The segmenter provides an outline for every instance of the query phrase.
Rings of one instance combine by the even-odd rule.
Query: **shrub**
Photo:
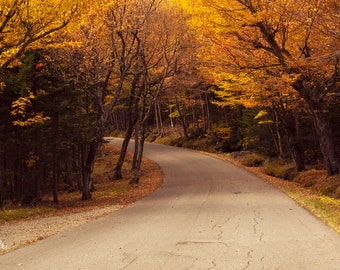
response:
[[[325,182],[326,178],[326,172],[324,171],[312,169],[313,170],[311,170],[300,172],[294,180],[294,181],[298,183],[302,186],[308,188],[314,187],[317,183],[321,182]]]
[[[294,179],[297,173],[293,165],[291,164],[287,164],[280,160],[276,160],[274,161],[268,162],[265,164],[264,165],[264,170],[266,174],[283,179],[287,180],[291,180],[290,181]]]
[[[324,170],[320,170],[312,169],[307,171],[301,172],[298,175],[294,180],[296,182],[303,187],[310,188],[318,193],[323,195],[328,196],[339,199],[340,197],[340,175],[327,176],[327,172]]]
[[[249,154],[247,154],[244,156],[240,158],[241,163],[246,166],[251,167],[255,167],[262,166],[265,160],[264,157],[261,156],[257,154],[253,153]]]
[[[158,138],[154,140],[154,142],[167,145],[176,146],[181,147],[183,145],[183,141],[186,140],[180,135],[174,134],[176,135],[163,137],[158,137]]]

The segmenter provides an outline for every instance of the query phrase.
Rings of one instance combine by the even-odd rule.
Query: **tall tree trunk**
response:
[[[136,136],[135,141],[135,146],[134,157],[132,167],[134,174],[134,178],[129,182],[132,184],[138,184],[140,179],[141,171],[141,167],[144,149],[144,144],[147,134],[147,128],[146,124],[151,114],[152,109],[157,103],[157,97],[160,91],[158,91],[156,96],[148,106],[147,103],[147,91],[145,91],[142,96],[142,101],[140,109],[139,108],[140,113],[139,118],[135,127],[135,132]],[[144,90],[148,90],[148,88],[144,88]]]
[[[305,170],[305,159],[304,152],[302,148],[301,144],[295,136],[291,134],[291,130],[286,133],[290,134],[288,139],[290,151],[294,162],[295,167],[297,171],[301,171]]]
[[[163,124],[161,111],[161,107],[159,103],[160,102],[156,102],[154,106],[155,114],[155,119],[158,135],[159,133],[162,137],[163,135]]]
[[[181,121],[183,130],[185,137],[186,138],[188,139],[189,138],[187,130],[187,125],[181,110],[180,107],[177,97],[175,97],[176,105],[177,109],[179,113],[179,117]]]
[[[174,129],[175,125],[173,117],[170,117],[170,125],[172,129],[173,127]],[[173,113],[171,103],[169,107],[170,115]]]
[[[54,98],[53,103],[53,112],[54,110],[52,121],[54,137],[54,142],[52,146],[53,148],[52,153],[53,151],[53,187],[52,191],[53,195],[53,202],[58,205],[58,189],[59,167],[58,154],[59,134],[59,116],[57,112],[56,105],[56,101]]]
[[[93,187],[92,179],[91,176],[93,169],[95,159],[96,155],[99,145],[98,141],[95,139],[96,140],[89,145],[89,150],[87,153],[87,155],[83,169],[82,194],[82,200],[87,200],[91,198],[91,191]]]
[[[292,158],[294,162],[295,167],[297,171],[301,171],[305,170],[305,159],[304,150],[301,144],[297,128],[299,125],[298,121],[299,121],[298,117],[294,116],[292,112],[287,110],[282,102],[278,101],[279,102],[273,103],[273,105],[276,116],[281,118],[287,138],[288,149]],[[281,133],[277,130],[278,136]],[[278,119],[275,120],[278,122]]]
[[[139,126],[139,122],[138,120],[135,126],[135,132],[134,149],[134,153],[132,163],[132,170],[137,167],[138,156],[139,144],[139,131],[140,133]]]
[[[1,173],[0,182],[0,211],[1,209],[2,211],[5,200],[8,198],[8,178],[7,180],[8,175],[7,170],[8,170],[7,166],[8,167],[6,155],[7,153],[7,149],[6,145],[1,142],[1,146],[3,151],[0,152],[1,158],[0,160],[2,161],[1,164],[0,175]]]
[[[132,170],[134,175],[130,182],[130,184],[138,184],[141,174],[141,166],[143,157],[145,138],[146,140],[146,130],[143,122],[138,125],[136,125],[135,134],[136,132],[135,144],[134,157],[134,161],[132,165]]]
[[[284,154],[282,144],[282,139],[279,126],[279,118],[278,113],[275,107],[276,106],[272,106],[274,107],[275,121],[275,131],[277,139],[277,141],[274,136],[274,141],[277,147],[279,153],[279,157],[282,158],[284,157]]]
[[[204,102],[206,110],[206,116],[205,120],[206,124],[205,124],[208,130],[211,130],[209,131],[213,132],[211,122],[210,108],[209,91],[209,87],[204,93]]]
[[[316,133],[318,137],[320,147],[324,160],[328,176],[336,175],[340,173],[340,163],[336,151],[334,143],[334,139],[332,131],[330,122],[326,112],[324,108],[324,98],[327,92],[327,89],[323,89],[321,86],[314,84],[312,79],[307,76],[301,76],[297,81],[292,84],[295,90],[299,92],[303,98],[307,103],[312,113],[313,120]]]
[[[319,140],[321,151],[323,155],[328,176],[336,175],[340,173],[340,163],[336,152],[334,143],[333,138],[334,139],[329,120],[326,114],[322,112],[312,112],[316,132]]]
[[[118,180],[123,178],[122,171],[122,169],[125,158],[127,151],[128,145],[132,136],[134,127],[136,123],[138,120],[138,104],[139,100],[135,92],[135,84],[139,81],[135,77],[133,88],[132,86],[131,93],[129,102],[128,119],[128,125],[125,134],[122,146],[118,160],[114,169],[113,170],[113,176],[110,178],[113,180]]]
[[[53,197],[53,202],[56,204],[58,204],[58,186],[59,170],[57,154],[56,152],[57,152],[55,148],[57,147],[55,146],[54,145],[53,154],[53,191],[52,189]]]
[[[139,133],[140,133],[139,123],[137,122],[135,126],[135,143],[133,159],[131,168],[133,173],[133,177],[130,181],[129,183],[132,184],[137,184],[139,183],[140,173],[139,173],[140,171],[138,167],[138,163],[140,147]]]
[[[298,136],[297,136],[295,128],[291,123],[285,123],[285,128],[288,139],[288,145],[295,167],[297,171],[301,171],[305,170],[305,158],[304,151]]]
[[[123,142],[118,161],[114,169],[113,170],[113,176],[110,178],[113,180],[117,180],[122,179],[122,168],[125,158],[127,151],[128,145],[132,135],[134,127],[139,117],[138,113],[140,96],[141,95],[141,91],[137,89],[137,85],[139,81],[140,77],[141,74],[136,74],[133,79],[130,91],[130,97],[129,97],[127,118],[128,124],[127,129],[125,134]]]
[[[83,145],[82,144],[79,150],[79,160],[80,168],[81,168],[77,183],[77,187],[79,191],[82,191],[83,189],[83,174],[85,166],[87,155],[88,149],[88,145],[86,144]]]
[[[125,158],[127,151],[128,145],[132,136],[133,131],[135,123],[135,121],[131,121],[126,131],[122,145],[122,147],[120,153],[119,158],[114,169],[113,170],[113,176],[110,178],[113,180],[117,180],[122,179],[122,168]]]

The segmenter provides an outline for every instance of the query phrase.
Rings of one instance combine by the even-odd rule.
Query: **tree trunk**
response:
[[[140,130],[139,129],[139,125],[138,120],[135,126],[135,134],[134,149],[134,153],[132,163],[132,170],[137,167],[138,156],[139,144],[139,134]]]
[[[56,204],[58,204],[58,179],[59,171],[58,167],[59,167],[57,164],[58,162],[56,150],[55,147],[57,146],[54,146],[53,153],[53,192],[52,190],[53,196],[53,202]]]
[[[291,123],[287,123],[284,119],[285,128],[288,139],[288,145],[291,156],[294,162],[295,167],[297,171],[301,171],[305,170],[305,160],[304,151],[299,139],[296,133],[295,127],[296,126]]]
[[[301,145],[298,141],[296,137],[295,139],[293,136],[290,136],[289,139],[289,144],[291,152],[295,167],[297,171],[301,171],[305,170],[305,159],[304,152]]]
[[[138,167],[139,152],[140,146],[139,135],[140,131],[139,128],[139,124],[138,122],[135,126],[135,143],[133,159],[131,169],[133,173],[133,177],[130,181],[129,183],[132,184],[137,184],[139,183],[140,173],[139,173],[140,171]]]
[[[303,98],[307,103],[312,113],[314,124],[320,147],[324,160],[328,176],[335,175],[340,173],[340,164],[335,148],[333,135],[330,122],[326,113],[323,107],[324,103],[324,94],[326,90],[319,86],[315,86],[316,85],[310,82],[313,82],[312,79],[307,76],[301,76],[296,82],[291,85],[299,92]],[[309,85],[313,85],[315,87],[310,87]]]
[[[158,134],[162,136],[164,135],[163,132],[163,123],[161,111],[161,104],[160,106],[159,102],[156,102],[154,106],[155,114],[155,120]]]
[[[297,171],[301,171],[305,170],[305,159],[304,150],[301,144],[298,134],[298,130],[297,128],[299,125],[298,121],[299,121],[298,117],[294,116],[292,112],[286,109],[282,101],[277,101],[273,106],[275,112],[276,122],[278,126],[278,117],[280,117],[287,137],[288,150],[289,150],[292,159],[293,159],[295,167]],[[280,140],[281,136],[280,137],[279,126],[276,127],[279,140]],[[280,149],[280,155],[283,155],[283,151],[284,150]]]
[[[2,160],[0,172],[2,176],[1,178],[0,176],[0,210],[4,209],[3,208],[4,203],[8,196],[8,192],[7,181],[8,183],[7,176],[7,160],[6,156],[7,152],[7,148],[6,145],[1,142],[2,148],[3,151],[0,151],[1,158],[0,160]]]
[[[58,193],[59,163],[58,155],[59,135],[59,116],[57,112],[56,105],[56,101],[54,98],[53,103],[53,111],[54,111],[52,120],[54,137],[53,150],[52,149],[53,155],[53,191],[52,189],[53,197],[53,202],[58,205]]]
[[[83,169],[82,194],[82,200],[87,200],[91,198],[91,192],[93,185],[91,177],[92,172],[96,154],[99,146],[99,144],[96,139],[95,141],[90,144],[89,149]]]
[[[212,133],[213,131],[211,123],[210,108],[209,91],[209,89],[207,89],[204,93],[204,104],[206,105],[204,105],[206,109],[206,116],[205,121],[206,131],[207,129],[210,130]]]
[[[172,129],[173,127],[174,129],[175,125],[173,117],[170,117],[170,125]],[[170,115],[173,113],[171,104],[169,107]]]
[[[132,136],[133,130],[135,123],[133,120],[132,122],[130,122],[127,130],[125,134],[120,153],[119,158],[114,169],[113,170],[113,176],[110,178],[113,180],[117,180],[122,179],[122,168],[125,158],[126,155],[129,142]]]
[[[81,169],[80,171],[81,175],[79,173],[79,177],[77,179],[77,187],[79,191],[82,191],[83,189],[83,174],[85,166],[87,155],[88,149],[88,145],[85,144],[84,146],[83,144],[79,150],[79,161]]]
[[[132,168],[134,175],[131,181],[130,180],[130,184],[138,184],[141,174],[141,167],[143,156],[145,137],[146,139],[146,130],[144,126],[144,123],[141,124],[136,126],[136,131],[135,129],[136,134],[137,134],[135,139],[137,143],[135,141],[134,159],[134,163],[132,164]],[[143,126],[140,128],[138,127]]]
[[[275,131],[277,139],[277,141],[274,136],[273,138],[275,143],[277,147],[279,153],[279,157],[282,158],[284,157],[284,154],[282,144],[282,139],[279,126],[279,118],[278,113],[275,107],[276,106],[272,106],[274,107],[275,121]]]
[[[336,175],[340,173],[340,165],[338,157],[336,152],[330,123],[328,118],[326,114],[322,112],[313,112],[313,118],[315,127],[319,140],[321,151],[323,155],[328,176]]]
[[[183,131],[186,139],[187,138],[188,140],[189,136],[188,135],[186,122],[183,115],[181,110],[180,107],[177,97],[175,97],[176,102],[176,106],[179,113],[179,117],[181,121],[183,129]]]

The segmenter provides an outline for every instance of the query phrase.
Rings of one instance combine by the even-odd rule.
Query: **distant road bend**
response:
[[[281,270],[340,270],[340,236],[334,232],[282,193],[257,177],[230,164],[209,156],[184,149],[147,143],[145,150],[145,155],[159,164],[164,172],[164,185],[151,195],[123,209],[98,220],[46,239],[7,254],[0,257],[0,270],[20,269],[27,270],[88,270],[92,269],[105,270],[180,270],[184,269],[203,270],[213,269],[226,270],[244,270],[248,269]],[[112,144],[121,145],[121,139],[112,139]]]

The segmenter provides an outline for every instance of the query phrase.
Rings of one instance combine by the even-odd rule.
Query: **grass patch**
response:
[[[50,214],[56,210],[53,208],[38,206],[39,207],[11,209],[0,211],[0,223],[4,222],[8,222],[14,220],[32,218],[32,217],[41,216],[45,215]]]
[[[334,229],[336,232],[340,234],[340,200],[323,195],[312,194],[314,192],[307,191],[303,188],[299,187],[293,187],[287,186],[281,189],[298,203],[311,212],[325,223],[330,227]]]

